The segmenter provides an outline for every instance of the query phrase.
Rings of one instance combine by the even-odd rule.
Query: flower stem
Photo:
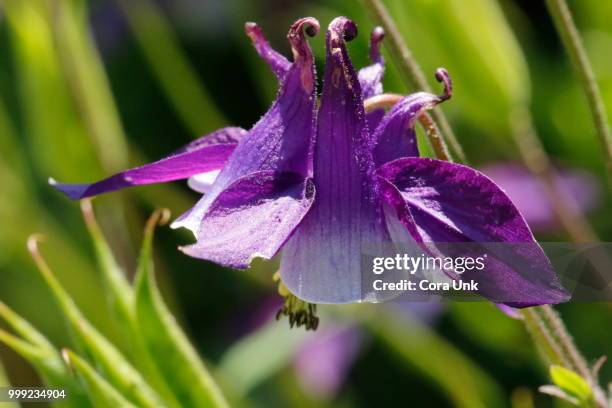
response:
[[[531,335],[544,360],[549,364],[554,364],[567,367],[571,364],[564,355],[559,345],[556,343],[552,334],[541,318],[537,307],[523,309],[521,313],[527,330]]]
[[[524,164],[528,169],[541,183],[545,193],[548,197],[554,214],[559,223],[569,236],[572,242],[579,244],[592,244],[600,241],[597,234],[583,214],[579,211],[574,198],[557,182],[553,166],[541,143],[534,126],[532,117],[527,107],[519,106],[512,111],[509,118],[512,135],[515,141]],[[612,260],[607,252],[593,246],[590,258],[594,264],[595,270],[603,281],[608,282],[611,276],[608,271],[612,271]],[[612,290],[611,286],[608,290]]]
[[[593,391],[595,406],[599,408],[608,408],[604,392],[599,385],[597,379],[593,374],[588,365],[585,359],[579,351],[567,329],[556,311],[549,305],[527,308],[522,310],[523,319],[528,330],[532,336],[535,343],[549,364],[555,364],[563,366],[577,373],[587,381]]]
[[[572,17],[571,13],[565,0],[546,0],[547,7],[553,19],[558,32],[567,51],[572,62],[574,68],[584,90],[592,115],[595,127],[604,151],[609,181],[612,181],[612,137],[601,92],[595,78],[593,70],[583,45],[580,35]]]
[[[557,184],[550,160],[544,149],[536,132],[531,114],[525,106],[519,106],[510,113],[509,120],[512,135],[519,150],[520,155],[525,165],[541,182],[550,200],[553,212],[561,225],[575,243],[592,243],[598,241],[598,237],[588,222],[578,210],[573,197]]]
[[[363,0],[365,7],[368,11],[375,22],[383,27],[387,36],[388,40],[387,44],[394,60],[398,66],[400,72],[404,80],[409,87],[414,88],[428,92],[432,91],[420,66],[414,59],[410,50],[404,41],[398,29],[381,0]],[[446,151],[449,158],[448,150],[444,136],[447,138],[455,153],[461,162],[466,162],[466,157],[461,146],[453,132],[445,115],[440,109],[434,109],[432,116],[439,125],[442,131],[442,135],[436,126],[427,134],[433,147],[440,143],[444,148],[440,150]],[[430,137],[435,136],[436,141]],[[442,156],[437,158],[445,160]]]

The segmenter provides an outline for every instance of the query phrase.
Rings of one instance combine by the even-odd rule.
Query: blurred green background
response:
[[[30,233],[41,232],[49,238],[42,248],[48,262],[89,318],[112,339],[118,339],[97,279],[94,253],[78,206],[47,186],[48,176],[70,183],[97,179],[123,168],[160,158],[200,135],[229,124],[248,128],[265,112],[276,91],[276,80],[256,54],[242,29],[246,20],[260,23],[272,45],[289,57],[290,51],[285,38],[289,25],[301,16],[314,15],[324,28],[335,15],[347,15],[359,24],[360,36],[348,46],[356,67],[367,64],[368,36],[373,26],[360,1],[225,0],[4,0],[0,9],[0,265],[0,299],[34,323],[59,346],[70,344],[60,313],[27,252],[25,242]],[[175,248],[192,240],[188,233],[161,228],[156,239],[156,267],[166,299],[213,371],[254,407],[317,406],[457,406],[553,407],[551,398],[537,393],[537,387],[550,381],[523,326],[485,302],[428,305],[321,307],[322,328],[317,334],[288,329],[288,322],[270,319],[280,303],[272,277],[276,264],[259,262],[249,271],[231,271],[185,256]],[[586,102],[542,1],[524,0],[390,0],[385,2],[435,90],[434,71],[439,65],[447,68],[455,82],[455,95],[443,107],[473,167],[520,161],[511,133],[510,114],[518,107],[530,106],[541,141],[557,167],[586,171],[600,187],[598,203],[587,215],[603,242],[612,240],[612,215],[600,151]],[[167,207],[176,217],[193,204],[198,197],[179,181],[170,185],[142,187],[97,198],[94,203],[100,222],[125,270],[133,272],[144,221],[155,208]],[[577,0],[569,1],[612,116],[612,2]],[[558,308],[582,351],[590,361],[612,353],[612,308],[606,303],[572,303]],[[12,384],[25,386],[39,383],[34,372],[19,356],[1,346],[0,359]],[[384,85],[389,92],[409,93],[387,53],[387,70]],[[540,240],[568,241],[560,227],[535,231]],[[321,34],[311,40],[321,73],[324,39]],[[312,381],[319,376],[338,382],[331,388]],[[612,380],[612,365],[603,366],[602,380]]]

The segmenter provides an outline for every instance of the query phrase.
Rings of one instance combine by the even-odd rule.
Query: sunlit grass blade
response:
[[[134,292],[125,275],[119,266],[96,220],[91,200],[86,199],[81,201],[81,207],[85,221],[94,245],[101,272],[101,279],[105,289],[105,294],[109,298],[112,310],[117,317],[124,341],[124,348],[129,354],[130,358],[145,378],[158,393],[162,396],[169,406],[179,407],[178,402],[172,392],[163,380],[161,374],[148,353],[137,330],[136,318],[134,307]]]
[[[145,231],[136,280],[136,313],[138,326],[144,342],[160,371],[165,377],[166,381],[174,391],[182,405],[186,407],[224,407],[228,406],[217,385],[210,374],[204,366],[199,356],[164,303],[154,278],[152,254],[152,241],[155,227],[160,221],[167,221],[169,214],[162,212],[158,212],[149,219]]]
[[[33,363],[38,363],[36,366],[47,359],[49,356],[48,350],[45,350],[37,346],[31,344],[26,341],[19,338],[6,331],[0,329],[0,341],[15,351],[27,360]],[[45,363],[40,365],[46,365]]]
[[[61,179],[68,179],[77,169],[82,177],[96,177],[102,173],[95,150],[87,137],[87,133],[79,116],[69,91],[66,86],[64,76],[53,39],[53,32],[47,21],[45,2],[39,0],[31,1],[10,0],[3,3],[14,57],[19,89],[26,127],[25,132],[31,145],[38,170]]]
[[[63,350],[63,355],[66,362],[84,382],[87,387],[88,393],[95,407],[102,408],[118,407],[125,408],[137,408],[137,406],[128,401],[123,395],[99,374],[94,369],[88,362],[79,357],[71,351],[67,350]]]
[[[140,406],[146,408],[163,406],[161,399],[157,394],[145,381],[141,375],[108,340],[93,327],[82,314],[72,299],[57,280],[37,248],[39,237],[33,236],[28,242],[28,247],[44,279],[51,290],[63,313],[74,335],[76,343],[95,361],[108,380],[112,384],[129,399]]]
[[[133,291],[128,281],[124,272],[117,262],[108,243],[105,238],[95,216],[91,200],[86,199],[81,201],[81,208],[85,222],[93,243],[101,275],[101,280],[105,290],[105,294],[108,299],[112,309],[119,322],[121,328],[125,337],[131,335],[132,317]]]
[[[154,1],[146,0],[134,1],[128,0],[116,0],[128,20],[137,41],[142,51],[159,81],[161,86],[182,120],[187,126],[194,136],[210,131],[225,125],[226,121],[200,83],[196,73],[179,45],[178,40],[169,23]]]
[[[0,364],[0,387],[3,387],[10,386],[9,380],[7,378],[3,367],[1,363]],[[5,404],[5,408],[19,408],[19,405],[16,403],[6,402]]]
[[[58,406],[73,407],[86,407],[88,401],[81,386],[70,376],[62,360],[59,353],[47,339],[47,338],[20,316],[5,305],[0,302],[0,316],[21,338],[0,329],[0,342],[5,344],[19,354],[33,366],[47,385],[65,389],[71,396],[70,401],[64,401]]]
[[[110,173],[119,171],[127,166],[127,147],[124,134],[106,75],[97,50],[94,45],[88,28],[87,9],[84,2],[79,0],[55,2],[47,14],[53,31],[59,58],[63,71],[67,73],[66,81],[75,100],[88,133],[97,147],[97,152],[105,171]]]
[[[52,350],[53,348],[52,344],[48,341],[46,337],[33,327],[29,322],[22,318],[5,304],[0,301],[0,317],[17,333],[24,339],[30,343],[42,349],[48,350]]]

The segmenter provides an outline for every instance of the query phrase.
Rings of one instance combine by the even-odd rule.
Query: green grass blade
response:
[[[143,340],[160,371],[165,377],[166,381],[174,391],[182,405],[186,407],[224,407],[228,406],[217,385],[205,367],[197,353],[164,303],[158,288],[154,279],[151,249],[154,229],[162,217],[163,212],[158,212],[148,221],[141,253],[136,282],[136,307],[137,321]]]
[[[3,330],[0,330],[0,341],[10,348],[31,364],[37,371],[46,386],[54,388],[64,389],[69,396],[69,398],[57,404],[58,407],[73,408],[85,408],[90,406],[89,401],[81,386],[70,374],[67,369],[58,352],[54,349],[48,350],[27,342]]]
[[[66,361],[79,377],[83,380],[87,387],[89,395],[95,407],[102,408],[112,408],[116,407],[127,408],[137,408],[137,406],[128,401],[122,394],[93,369],[89,363],[72,352],[64,349],[63,354]]]
[[[96,146],[98,156],[105,171],[111,173],[119,171],[127,166],[127,146],[123,130],[102,62],[95,46],[88,27],[86,8],[82,1],[68,1],[54,2],[47,14],[57,48],[57,53],[62,70],[66,73],[66,82],[76,102],[88,134]]]
[[[43,335],[27,321],[16,313],[0,300],[0,317],[18,334],[24,339],[30,343],[44,350],[53,350],[53,346],[44,335]]]
[[[100,277],[105,290],[105,294],[108,299],[112,310],[118,320],[121,331],[122,330],[124,337],[131,337],[132,317],[133,291],[128,281],[124,272],[118,264],[106,239],[95,217],[91,199],[86,199],[81,201],[81,208],[86,225],[93,243],[94,248],[101,275]]]
[[[105,287],[106,294],[110,301],[112,310],[117,318],[126,344],[125,348],[129,354],[130,358],[146,380],[163,398],[172,407],[181,407],[151,358],[137,331],[137,326],[135,321],[134,298],[133,290],[120,267],[117,263],[109,245],[104,236],[101,229],[96,220],[91,200],[81,200],[81,207],[86,224],[91,236],[102,274],[101,279]]]
[[[11,385],[6,375],[3,367],[1,363],[0,366],[0,387],[6,387]],[[16,403],[7,402],[2,405],[6,408],[19,408],[19,405]]]
[[[57,280],[37,249],[37,237],[31,237],[27,244],[43,277],[51,290],[75,336],[75,340],[96,363],[109,381],[114,386],[128,398],[142,407],[163,407],[161,399],[157,394],[146,382],[141,375],[107,339],[90,324],[80,311],[72,299]]]

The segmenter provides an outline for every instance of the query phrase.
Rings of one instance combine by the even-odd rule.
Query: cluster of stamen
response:
[[[277,272],[273,279],[278,282],[279,287],[278,288],[280,295],[284,297],[284,301],[283,305],[276,314],[276,320],[280,320],[284,316],[288,317],[289,323],[291,328],[304,326],[305,330],[317,330],[319,323],[319,319],[317,315],[317,308],[316,304],[309,303],[298,298],[287,289],[280,278],[280,274]]]

